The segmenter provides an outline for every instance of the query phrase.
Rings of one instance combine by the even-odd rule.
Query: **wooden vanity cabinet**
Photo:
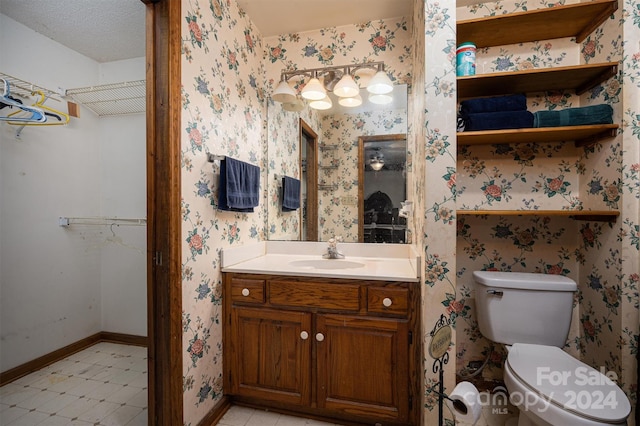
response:
[[[412,336],[419,336],[419,305],[418,283],[333,279],[224,273],[224,393],[234,402],[289,412],[296,412],[313,417],[356,424],[419,425],[421,416],[420,401],[420,380],[421,376],[419,340]]]
[[[299,405],[306,405],[310,404],[311,364],[311,341],[308,337],[311,326],[311,314],[300,312],[284,312],[268,309],[233,307],[231,322],[233,335],[229,341],[229,349],[234,355],[230,360],[229,372],[232,379],[230,393],[268,400],[272,400]],[[307,338],[300,337],[303,332],[307,333]]]
[[[340,315],[328,315],[318,314],[316,330],[318,334],[324,336],[322,341],[317,343],[317,403],[319,407],[347,413],[360,414],[377,419],[385,419],[408,420],[410,389],[408,370],[409,356],[409,348],[408,341],[409,331],[407,322],[400,320]]]

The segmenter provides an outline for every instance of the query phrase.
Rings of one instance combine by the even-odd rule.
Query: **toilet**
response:
[[[578,289],[574,281],[564,276],[545,274],[485,271],[474,271],[477,318],[481,334],[494,342],[506,345],[508,353],[504,368],[504,379],[511,403],[520,410],[517,426],[573,426],[626,425],[631,406],[625,394],[605,372],[599,371],[581,362],[562,350],[568,335],[572,316],[573,294]]]

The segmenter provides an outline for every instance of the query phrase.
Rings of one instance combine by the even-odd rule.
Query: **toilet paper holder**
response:
[[[463,414],[467,415],[468,411],[467,406],[461,401],[452,399],[447,395],[444,393],[439,392],[434,388],[432,388],[431,391],[434,392],[439,395],[440,398],[444,398],[452,402],[453,405],[455,409],[456,409]]]
[[[430,334],[431,338],[428,349],[429,354],[434,360],[432,371],[439,374],[439,381],[431,387],[430,391],[435,392],[438,396],[438,407],[439,417],[438,426],[443,426],[444,415],[443,411],[445,398],[452,403],[449,407],[455,418],[461,416],[463,420],[472,420],[474,426],[480,415],[479,406],[468,399],[467,393],[478,395],[478,392],[474,385],[468,382],[461,382],[455,387],[450,395],[446,395],[444,391],[444,366],[449,362],[449,350],[452,340],[452,322],[451,318],[441,314]]]

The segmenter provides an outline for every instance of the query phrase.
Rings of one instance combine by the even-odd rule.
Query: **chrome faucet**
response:
[[[328,259],[344,259],[345,255],[337,249],[337,243],[343,241],[343,238],[340,236],[336,236],[328,240],[328,244],[327,251],[323,256],[323,258]]]

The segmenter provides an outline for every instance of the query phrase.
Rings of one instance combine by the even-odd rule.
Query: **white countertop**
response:
[[[338,249],[345,254],[345,259],[322,259],[322,254],[326,251],[327,243],[269,241],[245,246],[224,249],[222,255],[222,272],[232,272],[315,277],[414,282],[418,282],[417,267],[419,259],[410,245],[384,244],[339,243]]]

